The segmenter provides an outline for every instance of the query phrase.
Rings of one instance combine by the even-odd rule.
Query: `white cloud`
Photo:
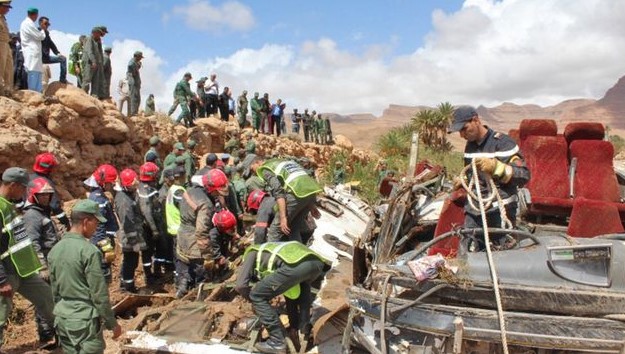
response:
[[[185,24],[190,28],[214,33],[222,32],[225,28],[236,31],[246,31],[254,27],[255,21],[251,8],[235,0],[226,1],[219,6],[213,6],[209,1],[197,0],[191,0],[188,5],[179,6],[175,6],[172,11],[173,15],[184,19]]]
[[[341,48],[330,38],[305,41],[298,46],[266,44],[259,48],[242,48],[229,56],[176,64],[177,69],[173,74],[165,75],[162,70],[163,59],[140,42],[127,40],[114,44],[114,75],[125,72],[125,66],[133,50],[143,50],[146,55],[142,72],[144,98],[150,92],[155,93],[159,108],[166,110],[171,102],[173,87],[186,71],[192,72],[195,79],[215,71],[221,85],[232,87],[236,95],[245,89],[252,94],[256,91],[269,93],[272,100],[280,98],[287,102],[289,109],[307,107],[318,111],[344,113],[370,112],[378,114],[391,103],[410,105],[425,104],[432,105],[442,102],[494,105],[504,102],[552,104],[572,97],[600,97],[625,71],[622,55],[625,51],[625,22],[620,17],[625,11],[625,2],[621,0],[587,0],[582,3],[568,6],[557,0],[467,0],[462,8],[453,14],[436,11],[432,14],[433,30],[425,37],[425,44],[410,54],[389,59],[387,48],[394,45],[393,41],[372,46],[358,55]]]

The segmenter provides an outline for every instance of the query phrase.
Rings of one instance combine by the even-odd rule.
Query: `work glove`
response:
[[[483,172],[490,175],[499,180],[506,183],[511,179],[513,171],[512,167],[502,162],[495,158],[477,158],[476,161],[476,167]]]
[[[455,191],[460,189],[463,188],[462,180],[460,179],[463,177],[461,177],[455,176],[452,181],[453,185],[452,190]]]
[[[204,260],[203,265],[203,266],[205,270],[210,272],[214,270],[215,268],[215,264],[214,260],[210,259],[211,260]]]
[[[113,263],[116,257],[113,246],[110,240],[109,239],[105,239],[98,242],[97,245],[103,254],[103,258],[105,263],[109,264]]]

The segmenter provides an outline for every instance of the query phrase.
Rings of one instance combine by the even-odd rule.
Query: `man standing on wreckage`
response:
[[[493,130],[482,123],[475,108],[470,106],[458,106],[453,113],[453,122],[447,133],[457,132],[467,141],[464,153],[464,166],[470,165],[475,158],[479,176],[480,188],[483,194],[489,193],[488,176],[492,177],[505,208],[507,218],[515,227],[518,204],[517,190],[530,180],[530,173],[518,146],[514,140],[507,135]],[[479,228],[483,227],[479,209],[475,209],[469,202],[469,196],[465,205],[465,228]],[[498,228],[503,226],[501,214],[496,201],[486,212],[487,226]],[[473,176],[470,168],[465,177],[470,180]],[[462,187],[459,180],[453,185],[456,189]],[[484,250],[483,237],[482,242],[476,249]],[[469,181],[465,180],[467,186]]]

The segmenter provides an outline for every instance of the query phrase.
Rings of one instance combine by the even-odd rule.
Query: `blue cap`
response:
[[[471,121],[474,117],[479,116],[475,108],[471,106],[459,106],[454,110],[453,115],[453,119],[452,124],[448,130],[448,133],[458,132],[462,129],[467,122]]]

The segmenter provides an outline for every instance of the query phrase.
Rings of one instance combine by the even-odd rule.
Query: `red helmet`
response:
[[[54,188],[51,186],[45,178],[35,178],[31,183],[30,187],[28,191],[28,196],[27,200],[31,203],[37,203],[36,194],[40,194],[49,193],[51,194],[55,192]]]
[[[213,224],[217,227],[220,232],[226,232],[231,230],[235,228],[237,223],[236,219],[234,214],[228,210],[223,210],[214,214],[212,220]]]
[[[131,169],[124,169],[120,174],[120,182],[122,187],[129,187],[133,186],[136,182],[137,179],[137,175],[135,171]]]
[[[145,182],[151,182],[156,181],[158,176],[159,168],[155,163],[151,162],[147,162],[141,166],[140,169],[140,175],[139,177],[140,181]]]
[[[222,172],[225,168],[225,165],[223,161],[221,160],[217,160],[216,162],[216,166],[215,166],[216,168],[222,170]]]
[[[218,169],[210,169],[208,173],[202,176],[202,183],[207,192],[211,193],[215,191],[219,191],[224,196],[228,194],[228,180],[224,172]]]
[[[94,172],[92,176],[93,176],[95,180],[98,185],[102,186],[106,183],[113,183],[117,181],[118,175],[116,168],[111,165],[107,164],[103,164],[98,167]]]
[[[36,156],[35,161],[33,165],[33,171],[38,173],[47,174],[51,173],[53,167],[57,166],[58,162],[53,154],[48,152],[40,154]]]
[[[263,199],[267,193],[262,190],[258,189],[257,189],[253,191],[252,191],[248,197],[247,201],[247,205],[249,210],[258,210]]]

